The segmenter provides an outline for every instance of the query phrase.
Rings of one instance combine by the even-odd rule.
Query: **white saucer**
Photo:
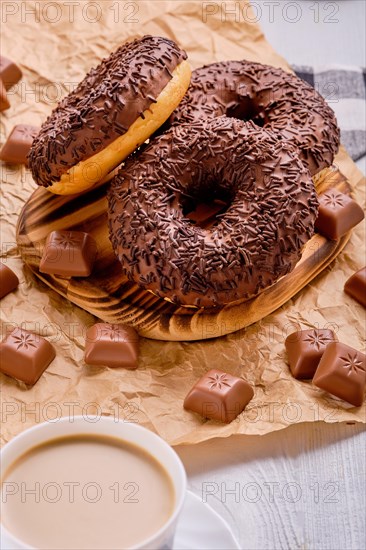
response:
[[[223,518],[216,513],[210,506],[203,502],[194,494],[188,490],[183,510],[180,518],[178,524],[174,542],[173,550],[241,550],[229,526]]]

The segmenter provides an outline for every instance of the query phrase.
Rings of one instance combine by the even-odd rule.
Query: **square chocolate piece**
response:
[[[139,338],[137,332],[130,326],[119,324],[97,323],[88,329],[86,336],[85,355],[85,362],[90,365],[114,367],[121,367],[129,369],[136,369],[138,365],[138,350]]]
[[[27,164],[27,156],[33,141],[39,132],[40,128],[34,126],[21,124],[15,126],[11,132],[7,140],[0,151],[0,159],[5,162],[11,164]]]
[[[97,251],[97,247],[95,241],[88,233],[76,231],[54,231],[50,233],[45,245],[39,268],[40,272],[50,274],[66,277],[87,277],[91,274]]]
[[[10,103],[8,99],[6,90],[4,85],[1,79],[0,80],[0,110],[1,112],[6,110],[10,108]]]
[[[347,195],[335,189],[329,189],[319,197],[319,211],[315,226],[316,230],[323,235],[332,240],[337,240],[364,219],[364,212],[357,202]]]
[[[285,343],[290,369],[293,376],[298,379],[308,379],[313,377],[318,366],[320,360],[328,344],[337,340],[333,331],[326,329],[312,329],[308,330],[297,331],[289,335],[286,339]]]
[[[323,355],[313,380],[314,385],[344,400],[357,407],[362,405],[363,401],[366,382],[366,355],[342,343],[337,342],[328,345]]]
[[[55,357],[55,351],[52,345],[42,337],[20,328],[15,328],[0,344],[0,371],[29,385],[33,385]]]
[[[11,269],[1,262],[0,263],[0,299],[2,298],[17,288],[19,284],[19,280],[15,273]]]
[[[22,73],[18,66],[6,57],[0,56],[0,77],[4,84],[6,90],[8,90],[18,82],[22,77]]]
[[[344,291],[366,308],[366,266],[352,275],[346,282],[344,287]]]
[[[244,409],[245,407],[253,397],[254,393],[252,386],[242,379],[231,375],[220,370],[212,369],[205,374],[193,387],[185,398],[184,404],[184,408],[197,413],[204,417],[228,423],[235,419]]]

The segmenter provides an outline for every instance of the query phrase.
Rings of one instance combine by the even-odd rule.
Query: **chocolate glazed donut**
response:
[[[279,141],[274,133],[258,127],[252,121],[244,122],[233,118],[219,117],[214,119],[174,126],[151,142],[143,152],[129,159],[112,181],[108,195],[110,237],[115,251],[128,277],[142,287],[177,304],[205,307],[219,306],[256,295],[292,269],[300,258],[303,245],[312,236],[318,203],[310,174],[299,159],[297,150],[289,143]],[[205,229],[194,225],[184,214],[188,202],[211,197],[230,197],[230,205],[211,228]]]
[[[276,132],[279,137],[289,141],[299,148],[301,160],[309,169],[312,176],[324,168],[330,166],[339,147],[340,134],[334,113],[315,89],[301,79],[280,69],[244,60],[214,63],[192,71],[191,84],[184,98],[170,118],[170,123],[192,122],[207,117],[226,115],[245,120],[251,119],[258,125]]]
[[[91,70],[77,87],[61,101],[44,123],[29,152],[29,165],[36,183],[57,194],[74,194],[84,191],[105,177],[129,155],[150,137],[169,117],[182,98],[189,84],[191,72],[187,59],[187,54],[168,38],[148,36],[125,43],[95,68]]]

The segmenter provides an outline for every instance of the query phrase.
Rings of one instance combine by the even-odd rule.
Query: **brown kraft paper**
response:
[[[16,324],[47,337],[56,348],[57,357],[32,389],[1,374],[1,439],[3,444],[26,428],[43,421],[56,422],[63,415],[110,415],[114,418],[137,423],[155,431],[172,444],[191,444],[217,437],[226,437],[232,434],[264,434],[298,422],[365,422],[365,405],[357,409],[313,387],[309,381],[301,382],[292,378],[286,363],[284,339],[291,331],[313,327],[333,328],[339,340],[364,352],[365,311],[343,292],[344,281],[365,263],[364,224],[358,226],[341,255],[301,292],[273,314],[247,328],[228,336],[200,342],[166,342],[141,339],[139,367],[136,371],[86,366],[83,359],[85,331],[95,320],[92,316],[63,299],[40,282],[23,265],[15,245],[15,229],[19,212],[35,187],[28,169],[2,164],[1,209],[1,260],[16,272],[20,280],[19,289],[2,300],[2,338]],[[76,85],[89,69],[128,39],[146,34],[163,35],[175,40],[186,50],[193,68],[216,61],[245,58],[289,69],[286,61],[275,52],[266,40],[256,20],[256,15],[247,2],[225,2],[226,15],[222,11],[222,3],[189,1],[119,2],[106,1],[80,2],[2,2],[2,54],[14,60],[23,70],[23,79],[7,94],[12,105],[1,120],[1,143],[17,123],[40,125],[59,100]],[[255,387],[255,395],[245,411],[228,426],[205,420],[183,409],[183,398],[198,378],[210,368],[219,368],[244,378]],[[353,186],[356,200],[365,206],[364,178],[346,152],[342,148],[335,162]]]

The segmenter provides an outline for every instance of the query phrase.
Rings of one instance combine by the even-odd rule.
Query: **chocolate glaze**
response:
[[[115,251],[130,279],[145,288],[176,303],[203,307],[216,306],[256,295],[292,269],[300,258],[302,246],[312,236],[318,203],[313,184],[308,171],[299,160],[297,150],[287,142],[281,142],[273,132],[260,128],[250,121],[244,122],[233,118],[219,117],[214,119],[175,126],[154,140],[138,155],[129,158],[113,180],[108,194],[110,237]],[[211,228],[205,229],[193,225],[182,211],[187,201],[209,196],[212,200],[221,193],[231,196],[231,204]]]
[[[302,161],[309,169],[312,176],[332,163],[339,146],[340,134],[334,113],[319,94],[311,86],[301,79],[280,69],[244,60],[214,63],[195,70],[192,74],[191,84],[184,98],[171,117],[171,123],[192,122],[207,117],[226,115],[246,119],[251,119],[257,124],[274,131],[282,138],[290,141],[299,148]]]
[[[43,124],[40,133],[34,142],[29,155],[29,164],[35,181],[40,185],[47,187],[60,180],[61,175],[79,162],[91,157],[119,137],[126,133],[128,129],[151,104],[156,102],[157,97],[171,79],[173,70],[188,56],[174,42],[166,38],[147,36],[123,45],[95,68],[91,70],[74,91],[64,98]]]

